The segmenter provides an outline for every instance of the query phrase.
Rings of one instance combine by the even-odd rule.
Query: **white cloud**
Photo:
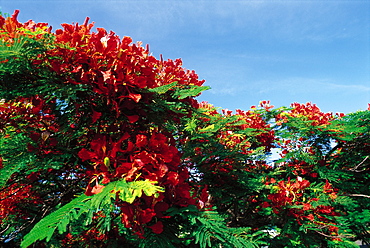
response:
[[[259,88],[259,93],[265,93],[272,92],[278,90],[283,90],[291,94],[314,93],[319,93],[330,92],[330,95],[334,93],[333,91],[345,93],[350,93],[359,92],[363,93],[366,92],[370,92],[370,87],[362,84],[356,84],[348,82],[348,84],[343,84],[333,83],[333,80],[329,79],[302,78],[298,77],[294,77],[281,80],[273,81],[275,80],[268,81],[264,80],[264,81],[257,82],[252,84],[254,88]]]
[[[285,94],[293,95],[310,94],[325,94],[332,95],[336,93],[347,94],[357,94],[355,93],[363,94],[370,93],[370,87],[363,84],[350,83],[344,84],[333,83],[333,80],[327,79],[303,78],[295,77],[278,80],[262,80],[249,83],[248,82],[244,83],[239,82],[223,84],[214,84],[209,92],[215,95],[227,95],[231,96],[235,95],[239,95],[245,92],[254,92],[261,95],[267,95],[279,92],[285,92]]]

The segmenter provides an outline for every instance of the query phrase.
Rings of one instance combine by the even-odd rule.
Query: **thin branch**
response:
[[[361,197],[370,198],[370,196],[369,195],[359,194],[344,194],[344,196],[348,196]]]
[[[316,230],[312,230],[323,236],[331,238],[338,238],[339,236],[328,235],[322,232]]]
[[[9,229],[10,225],[9,223],[5,229],[0,231],[0,234],[4,233],[5,231]]]
[[[316,230],[312,230],[323,236],[330,238],[350,238],[354,237],[350,235],[337,235],[335,236],[326,234],[322,232]]]
[[[363,170],[358,171],[357,169],[370,157],[368,156],[366,156],[360,163],[353,168],[349,169],[349,170],[357,172],[361,172],[365,170]]]
[[[6,237],[6,240],[10,241],[16,238],[19,233],[28,227],[36,220],[36,215],[31,221],[27,222],[26,222],[19,227],[18,227],[16,231],[13,232]]]

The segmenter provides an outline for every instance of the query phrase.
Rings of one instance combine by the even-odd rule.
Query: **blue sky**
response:
[[[325,112],[342,112],[346,113],[367,109],[370,98],[370,1],[333,1],[328,0],[294,1],[219,1],[185,0],[139,1],[84,0],[66,1],[38,1],[0,0],[1,12],[12,13],[16,9],[20,10],[19,20],[23,22],[31,19],[37,22],[46,22],[53,26],[54,31],[59,28],[61,23],[83,22],[87,15],[96,26],[111,30],[120,36],[131,36],[134,41],[142,41],[144,45],[149,43],[152,54],[158,58],[161,53],[165,59],[183,58],[184,67],[195,71],[212,89],[202,94],[199,99],[230,110],[241,109],[246,110],[264,100],[270,100],[274,106],[288,106],[293,102],[314,102]]]

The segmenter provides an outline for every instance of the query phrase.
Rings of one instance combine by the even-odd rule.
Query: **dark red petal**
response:
[[[131,116],[127,116],[128,119],[130,123],[136,123],[134,122],[138,121],[139,117],[138,115],[133,115]]]
[[[131,93],[129,94],[129,98],[133,99],[135,102],[139,102],[141,98],[141,94],[137,94]]]
[[[82,161],[90,160],[94,158],[96,158],[96,154],[93,152],[86,150],[88,149],[83,148],[78,154],[78,155],[80,159],[81,157]]]
[[[92,123],[94,123],[101,117],[102,113],[98,112],[97,112],[93,110],[92,121]]]
[[[163,232],[163,223],[160,221],[157,222],[157,223],[151,226],[147,226],[154,232],[152,233],[159,234]]]

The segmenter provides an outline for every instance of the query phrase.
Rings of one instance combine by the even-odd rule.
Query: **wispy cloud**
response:
[[[366,92],[370,92],[370,86],[361,85],[357,84],[350,84],[346,85],[330,83],[326,83],[326,86],[330,89],[338,90],[343,91],[353,91]]]
[[[341,17],[348,14],[340,2],[302,1],[278,1],[274,2],[268,1],[143,1],[139,3],[135,1],[107,1],[101,3],[102,11],[112,19],[122,22],[122,26],[131,23],[140,31],[153,30],[149,34],[168,35],[193,32],[197,35],[212,35],[216,37],[230,34],[249,35],[262,39],[269,39],[273,37],[280,39],[297,40],[306,40],[323,41],[348,36],[356,25],[355,20],[351,22],[344,22]],[[136,24],[129,21],[134,19]]]
[[[232,84],[214,84],[210,93],[217,95],[227,95],[231,96],[245,92],[254,92],[258,94],[265,95],[278,92],[285,92],[285,94],[293,95],[306,94],[332,94],[336,92],[341,93],[349,94],[362,93],[360,94],[370,93],[370,86],[355,83],[341,84],[333,83],[333,80],[327,79],[305,78],[295,77],[278,80],[262,80],[249,83],[245,83],[237,82],[234,87]]]
[[[291,94],[312,93],[318,93],[322,94],[326,92],[331,93],[332,95],[333,91],[340,92],[354,93],[355,92],[370,92],[370,87],[362,84],[352,83],[343,84],[333,83],[333,80],[329,79],[303,78],[296,77],[274,81],[265,81],[257,82],[253,84],[255,88],[260,88],[259,93],[265,93],[270,92],[278,90],[283,90]]]

